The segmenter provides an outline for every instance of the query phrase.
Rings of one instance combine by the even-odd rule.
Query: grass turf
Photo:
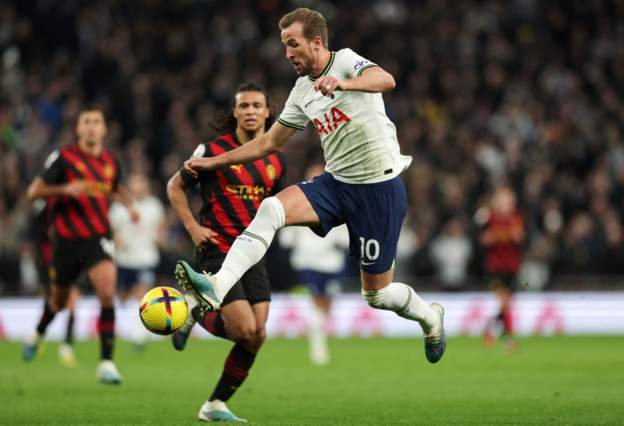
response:
[[[485,349],[478,339],[458,338],[450,339],[446,357],[437,366],[426,363],[420,339],[361,339],[335,340],[331,342],[333,361],[328,367],[314,367],[308,363],[306,342],[302,340],[268,340],[248,380],[229,403],[231,410],[256,425],[529,425],[557,425],[624,424],[624,339],[620,337],[533,337],[520,339],[518,351],[506,355],[500,347]],[[230,346],[226,341],[192,341],[184,353],[175,352],[167,341],[150,344],[142,353],[135,352],[129,343],[120,342],[116,352],[117,363],[125,382],[117,388],[98,384],[94,377],[98,347],[98,342],[77,343],[76,350],[80,363],[77,368],[67,369],[58,364],[55,343],[47,343],[45,352],[31,364],[24,364],[19,357],[21,344],[0,343],[0,383],[1,407],[0,424],[134,424],[197,425],[196,414],[201,404],[210,394]]]

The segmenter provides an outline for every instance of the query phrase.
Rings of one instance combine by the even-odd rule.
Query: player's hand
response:
[[[133,206],[130,206],[128,209],[130,216],[131,222],[134,223],[138,223],[140,219],[140,214],[137,209]]]
[[[82,195],[86,192],[87,188],[87,182],[83,180],[73,180],[65,185],[63,189],[63,193],[68,196],[76,198]]]
[[[208,157],[203,157],[199,158],[190,158],[184,162],[184,169],[190,173],[196,179],[200,170],[210,171],[215,169],[216,167],[212,158]]]
[[[314,85],[314,89],[321,92],[325,96],[329,97],[333,97],[333,92],[337,90],[343,90],[344,86],[344,82],[336,77],[327,75],[317,79]]]
[[[216,239],[218,234],[209,228],[196,224],[188,230],[194,244],[198,247],[204,247],[211,243],[216,245],[218,243]]]

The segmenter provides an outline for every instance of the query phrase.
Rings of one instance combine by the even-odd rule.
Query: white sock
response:
[[[132,342],[136,344],[141,345],[145,344],[149,338],[150,333],[143,324],[138,316],[133,316],[132,321],[133,321],[132,326],[127,328],[128,332],[128,339]],[[127,309],[132,310],[138,309],[141,301],[132,295],[122,302],[122,306]]]
[[[285,212],[282,204],[277,197],[267,197],[261,204],[253,220],[243,233],[238,236],[227,254],[221,268],[215,275],[218,287],[218,296],[222,299],[242,276],[245,272],[262,259],[269,247],[277,230],[285,225]]]
[[[428,335],[432,328],[439,324],[439,315],[430,305],[417,295],[415,291],[408,285],[402,283],[394,282],[380,290],[374,291],[368,291],[362,290],[362,294],[370,306],[375,308],[394,311],[398,315],[405,318],[419,322],[424,332]]]
[[[310,312],[308,332],[308,336],[310,352],[310,358],[313,363],[318,364],[325,364],[329,362],[329,352],[327,342],[327,336],[324,329],[326,318],[326,314],[318,308],[314,306]]]

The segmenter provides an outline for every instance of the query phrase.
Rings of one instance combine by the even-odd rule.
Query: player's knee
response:
[[[67,305],[69,300],[70,293],[69,288],[61,287],[57,287],[53,289],[52,294],[49,300],[51,309],[57,311],[64,309]]]
[[[114,299],[115,295],[114,292],[110,294],[108,293],[103,293],[99,295],[99,299],[100,303],[103,307],[112,307],[114,304]]]
[[[282,202],[278,198],[273,196],[264,199],[261,203],[258,209],[256,216],[258,218],[265,219],[271,226],[275,230],[282,228],[285,224],[285,213],[284,208]]]
[[[254,345],[258,348],[263,344],[267,337],[266,328],[264,325],[259,325],[257,328],[254,340]]]
[[[248,345],[252,344],[254,342],[257,331],[256,323],[249,321],[238,324],[231,330],[232,336],[235,341]]]

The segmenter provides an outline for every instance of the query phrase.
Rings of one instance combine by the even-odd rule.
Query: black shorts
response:
[[[223,299],[222,306],[226,305],[236,300],[247,300],[251,305],[271,300],[271,289],[264,258],[260,262],[251,267],[231,289]],[[195,264],[196,270],[211,273],[216,273],[220,268],[225,258],[225,255],[213,256],[209,257],[196,251],[195,258]]]
[[[113,246],[112,240],[106,237],[97,237],[93,238],[80,240],[69,240],[58,238],[53,242],[53,255],[52,266],[50,270],[50,282],[60,286],[68,286],[74,284],[81,272],[86,271],[101,261],[106,260],[112,260]]]
[[[516,278],[515,274],[509,274],[500,273],[496,274],[489,274],[488,281],[490,289],[494,290],[502,288],[506,289],[512,292],[516,290]]]

